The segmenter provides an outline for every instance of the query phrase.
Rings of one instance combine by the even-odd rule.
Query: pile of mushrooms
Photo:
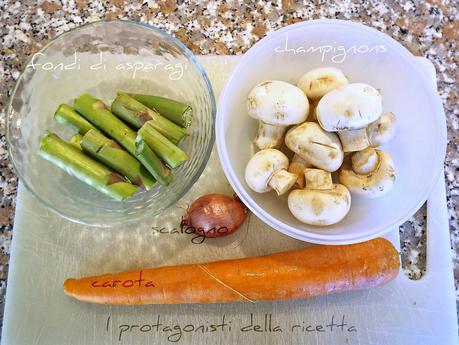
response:
[[[283,81],[271,80],[260,83],[250,91],[247,101],[248,114],[259,121],[258,131],[253,142],[259,150],[250,160],[246,166],[245,179],[249,188],[258,193],[266,193],[275,190],[278,196],[288,193],[288,206],[293,216],[303,223],[319,226],[331,225],[341,221],[349,212],[351,205],[351,194],[369,198],[379,198],[391,190],[396,178],[394,165],[390,154],[376,148],[392,139],[396,129],[396,116],[390,112],[383,112],[381,93],[372,86],[362,83],[350,83],[344,73],[338,68],[315,68],[304,74],[296,86]],[[332,176],[336,171],[339,183],[333,183]],[[289,150],[293,152],[289,161]]]

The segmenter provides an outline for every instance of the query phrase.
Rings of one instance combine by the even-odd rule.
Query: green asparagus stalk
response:
[[[87,120],[99,129],[106,133],[110,137],[114,139],[130,153],[135,156],[135,145],[136,133],[123,122],[109,111],[109,108],[100,100],[93,97],[88,94],[83,94],[75,99],[75,109]]]
[[[149,108],[156,110],[160,114],[165,117],[179,125],[183,127],[189,127],[193,113],[192,107],[184,103],[163,97],[151,95],[139,94],[130,94],[131,98],[132,97]]]
[[[173,169],[179,166],[188,159],[188,155],[183,151],[171,142],[154,128],[152,121],[147,121],[138,132],[138,134],[155,153],[163,160]]]
[[[77,133],[67,142],[71,145],[80,150],[82,149],[81,146],[81,142],[83,138],[83,136],[81,134]]]
[[[132,184],[127,182],[119,175],[110,170],[103,165],[87,156],[81,151],[70,144],[65,142],[56,135],[52,133],[47,133],[40,139],[40,146],[39,155],[58,166],[69,174],[90,185],[99,191],[115,199],[120,201],[132,196],[136,193],[137,187]]]
[[[78,149],[83,151],[115,171],[125,176],[133,183],[144,189],[148,190],[152,188],[155,182],[155,180],[146,168],[136,159],[121,147],[117,142],[106,137],[103,134],[96,130],[91,129],[83,136],[77,132],[69,141],[70,144]],[[162,164],[158,157],[159,164],[162,165]],[[143,160],[148,164],[148,162],[144,158]]]
[[[157,166],[159,161],[162,165],[162,163],[159,159],[149,162],[146,160],[150,159],[154,159],[155,157],[151,155],[138,156],[136,153],[136,140],[137,134],[123,122],[109,111],[107,106],[101,101],[87,94],[81,94],[75,101],[75,109],[82,114],[86,119],[106,133],[110,137],[114,139],[132,155],[139,160],[150,173],[159,181],[158,177],[159,173],[155,174],[150,170],[152,166]]]
[[[148,170],[157,180],[161,185],[165,186],[169,185],[173,178],[173,176],[168,168],[164,166],[162,162],[158,157],[143,140],[139,137],[137,137],[136,142],[136,151],[137,157]]]
[[[94,126],[83,117],[76,112],[72,107],[66,104],[61,104],[55,112],[54,117],[57,122],[65,125],[71,128],[75,131],[83,135],[91,129],[98,131]]]
[[[187,131],[173,122],[162,116],[156,111],[151,109],[124,93],[119,92],[116,98],[111,105],[111,111],[120,118],[132,126],[137,129],[141,128],[145,122],[150,121],[156,130],[166,137],[172,142],[176,144],[187,134]]]
[[[148,190],[152,188],[155,182],[155,180],[144,166],[130,154],[121,147],[117,142],[106,137],[99,132],[90,129],[84,136],[81,141],[81,146],[84,152],[87,153],[108,167],[128,178],[133,183],[144,189]]]

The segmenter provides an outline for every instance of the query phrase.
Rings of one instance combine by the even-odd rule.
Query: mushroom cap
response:
[[[303,90],[307,97],[311,99],[319,99],[327,93],[343,85],[348,84],[348,80],[342,71],[336,68],[330,67],[323,67],[314,69],[307,72],[301,77],[298,83],[298,87]]]
[[[246,182],[251,189],[258,193],[265,193],[271,191],[272,189],[269,185],[269,181],[276,172],[283,169],[288,169],[289,163],[287,156],[280,151],[275,149],[263,149],[265,150],[258,151],[249,161],[246,167],[245,174],[245,178]]]
[[[340,87],[330,92],[323,96],[318,105],[316,111],[318,120],[321,126],[327,131],[341,131],[359,129],[366,127],[372,122],[376,121],[382,115],[382,99],[380,93],[372,86],[362,83],[352,83]]]
[[[332,189],[321,190],[319,189],[313,189],[293,190],[288,197],[288,206],[292,214],[300,221],[307,224],[319,226],[324,226],[334,224],[338,222],[344,218],[350,210],[351,202],[351,196],[347,188],[340,184],[334,184]]]
[[[375,150],[378,157],[378,160],[376,166],[372,171],[365,174],[360,174],[355,171],[349,161],[346,161],[343,165],[339,173],[339,181],[348,188],[351,193],[352,193],[370,198],[376,198],[382,196],[392,189],[396,177],[394,165],[391,157],[389,153],[379,150]],[[369,164],[373,165],[371,157],[361,163],[359,167],[363,169]],[[353,164],[358,164],[358,160],[353,159]]]
[[[384,112],[376,121],[371,123],[366,129],[369,141],[372,147],[377,147],[389,141],[393,136],[396,130],[396,119],[395,115],[391,112]]]
[[[250,92],[247,99],[247,109],[250,116],[263,122],[268,124],[282,126],[287,126],[304,122],[307,118],[309,111],[309,102],[302,90],[295,86],[286,82],[280,81],[270,80],[261,83],[254,87]]]
[[[338,170],[343,161],[343,152],[339,138],[335,133],[331,133],[324,131],[316,122],[306,122],[289,130],[286,135],[285,142],[288,148],[297,154],[309,163],[314,166],[321,169],[332,172]]]

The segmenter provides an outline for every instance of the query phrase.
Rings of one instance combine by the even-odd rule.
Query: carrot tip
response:
[[[68,278],[70,279],[66,279],[64,283],[64,290],[66,294],[71,295],[73,291],[74,284],[76,281],[76,279],[72,278]]]

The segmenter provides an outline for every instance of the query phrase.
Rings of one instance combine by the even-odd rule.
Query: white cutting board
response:
[[[85,345],[124,344],[135,345],[180,343],[185,344],[370,344],[386,345],[457,344],[457,320],[446,205],[444,180],[442,176],[428,201],[427,232],[427,273],[420,281],[411,281],[401,272],[396,280],[383,287],[362,291],[292,302],[246,303],[210,305],[142,306],[105,306],[80,303],[64,295],[62,285],[65,278],[167,264],[194,262],[255,255],[303,247],[305,243],[290,238],[266,226],[253,215],[237,233],[226,238],[193,243],[191,235],[176,233],[171,229],[178,226],[184,208],[197,196],[211,192],[232,192],[220,168],[215,150],[208,166],[200,180],[177,206],[154,221],[134,228],[106,229],[91,228],[71,223],[46,210],[20,185],[18,196],[8,282],[2,345]],[[237,57],[210,57],[201,58],[218,95],[225,79],[237,61]],[[426,60],[418,58],[420,70],[431,75],[435,87],[433,66]],[[399,248],[398,228],[387,236]],[[329,326],[332,319],[339,325],[344,318],[345,327]]]

